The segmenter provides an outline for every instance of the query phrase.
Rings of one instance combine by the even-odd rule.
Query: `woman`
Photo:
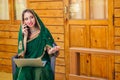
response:
[[[47,28],[44,25],[38,16],[34,11],[30,9],[27,9],[23,11],[22,16],[22,24],[20,26],[18,42],[18,56],[24,58],[41,58],[43,60],[47,61],[46,65],[43,67],[27,67],[27,66],[25,67],[17,68],[15,74],[13,76],[14,80],[54,80],[54,75],[51,68],[50,63],[50,56],[55,53],[55,52],[59,50],[60,47],[58,46],[53,47],[54,40],[51,35]]]

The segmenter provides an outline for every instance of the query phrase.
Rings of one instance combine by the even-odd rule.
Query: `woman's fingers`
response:
[[[28,29],[26,24],[23,24],[22,27],[22,31],[26,37],[28,34]]]
[[[47,52],[50,54],[55,53],[55,52],[60,50],[60,46],[56,46],[52,48]]]

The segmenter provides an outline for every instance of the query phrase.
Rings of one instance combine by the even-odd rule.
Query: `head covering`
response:
[[[35,12],[31,9],[25,9],[32,12],[34,17],[35,17],[38,27],[39,25],[40,32],[38,36],[36,38],[28,40],[27,43],[27,49],[25,50],[27,50],[25,54],[27,54],[26,57],[37,57],[42,55],[43,53],[44,51],[45,53],[46,46],[53,47],[53,45],[52,45],[54,42],[54,40],[51,34],[47,28],[45,26],[41,20]],[[20,25],[20,27],[18,39],[18,54],[22,53],[25,49],[24,50],[25,46],[24,48],[23,36],[22,29],[22,25]]]

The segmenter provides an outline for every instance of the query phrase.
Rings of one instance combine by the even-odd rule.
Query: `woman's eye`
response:
[[[30,18],[33,18],[33,16],[30,16]]]
[[[23,19],[26,20],[28,20],[28,18]]]

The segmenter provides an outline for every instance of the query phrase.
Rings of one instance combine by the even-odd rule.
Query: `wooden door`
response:
[[[69,54],[66,55],[66,59],[69,59],[69,56],[68,58],[70,51],[69,53],[69,48],[76,47],[92,48],[105,49],[114,49],[113,38],[114,37],[113,34],[113,0],[68,0],[68,3],[67,0],[66,1],[66,6],[68,6],[68,12],[66,15],[66,19],[67,23],[65,29],[65,46],[66,52],[64,52]],[[83,54],[80,59],[83,63],[83,67],[81,67],[81,69],[85,75],[90,76],[103,77],[104,79],[104,75],[101,73],[100,69],[96,69],[99,67],[95,65],[99,65],[102,63],[98,63],[97,64],[96,59],[98,62],[106,60],[105,61],[105,62],[101,69],[103,68],[103,74],[105,70],[104,69],[106,69],[108,68],[106,64],[108,64],[109,61],[107,60],[110,58],[105,55],[91,55],[90,57],[91,65],[87,67],[90,69],[86,70],[85,70],[86,68],[84,66],[88,66],[84,62],[86,55]],[[68,68],[66,69],[68,72],[69,75],[69,61],[67,61],[66,64]],[[106,75],[107,75],[106,71],[105,74]],[[91,68],[95,67],[94,68],[94,69]],[[95,72],[98,71],[98,73]]]

